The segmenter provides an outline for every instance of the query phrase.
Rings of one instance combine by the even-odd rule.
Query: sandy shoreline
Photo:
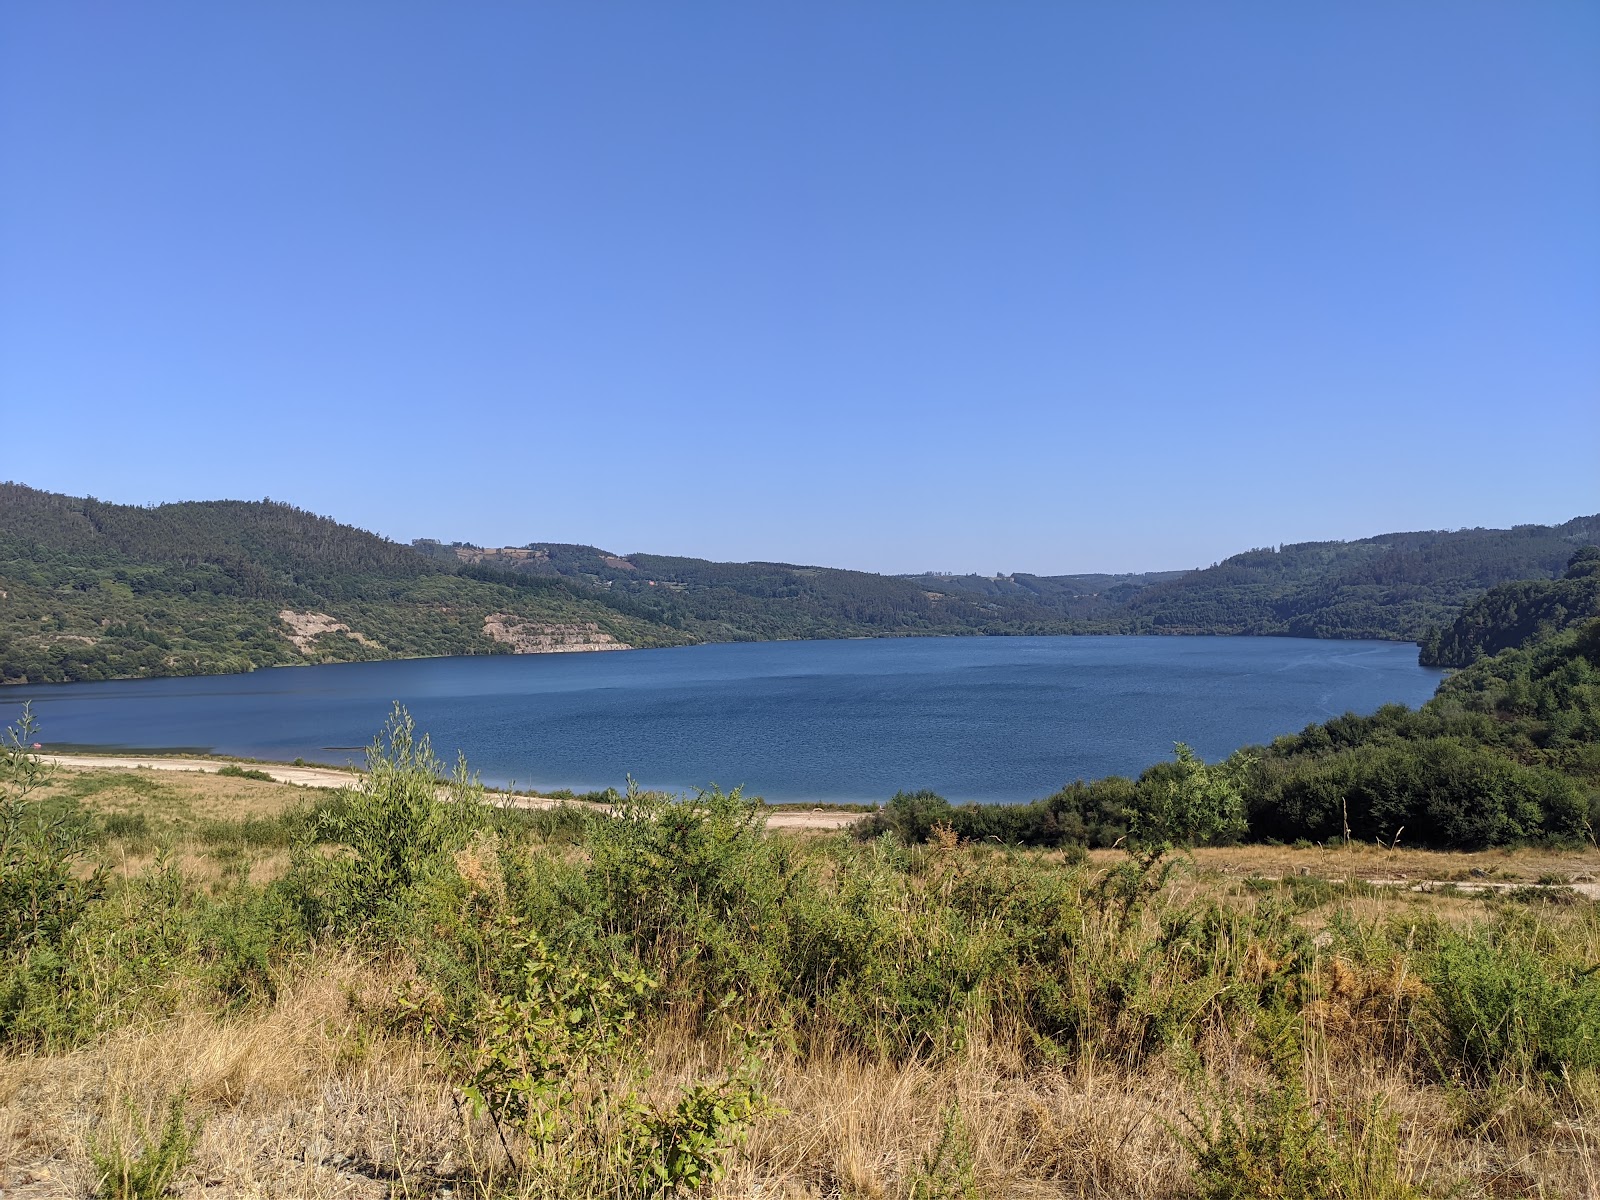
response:
[[[262,771],[278,782],[308,787],[339,788],[350,786],[359,780],[361,774],[353,769],[184,756],[97,754],[42,754],[40,759],[65,768],[79,770],[112,769],[143,769],[215,773],[227,765]],[[864,815],[856,812],[838,812],[819,806],[811,811],[772,811],[767,816],[767,827],[775,829],[806,830],[835,830],[847,827]],[[527,809],[547,809],[578,802],[533,794],[489,791],[488,796],[491,803]]]

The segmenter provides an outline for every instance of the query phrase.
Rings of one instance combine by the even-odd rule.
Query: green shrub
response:
[[[1195,1160],[1194,1185],[1202,1200],[1412,1200],[1422,1195],[1399,1175],[1398,1122],[1376,1102],[1358,1116],[1330,1121],[1317,1116],[1299,1083],[1284,1082],[1244,1098],[1214,1094],[1186,1118],[1188,1130],[1177,1135]]]
[[[373,940],[405,923],[416,901],[416,889],[426,881],[450,870],[452,856],[463,848],[484,820],[481,785],[468,774],[463,760],[448,781],[426,735],[417,736],[411,716],[397,704],[384,729],[368,750],[367,774],[337,802],[318,808],[296,847],[289,882],[309,931]]]
[[[1247,830],[1246,807],[1241,784],[1252,763],[1239,756],[1217,765],[1204,764],[1184,743],[1176,743],[1174,762],[1158,764],[1145,772],[1139,779],[1129,820],[1129,844],[1140,847],[1234,842]]]
[[[1257,1029],[1274,1078],[1270,1085],[1245,1095],[1215,1086],[1194,1067],[1197,1106],[1182,1116],[1183,1127],[1172,1127],[1175,1135],[1194,1160],[1194,1185],[1202,1200],[1420,1200],[1420,1192],[1402,1177],[1399,1167],[1398,1122],[1377,1099],[1360,1112],[1319,1115],[1305,1088],[1303,1060],[1303,1029],[1299,1018],[1281,1013],[1262,1013]]]
[[[1443,935],[1433,950],[1426,972],[1431,1040],[1438,1061],[1462,1068],[1480,1080],[1557,1079],[1570,1070],[1600,1066],[1600,978],[1592,965],[1564,960],[1517,929],[1505,927],[1495,930]]]
[[[246,768],[231,763],[218,769],[217,775],[269,782],[274,782],[274,777],[266,771],[252,768]]]
[[[0,733],[0,957],[22,955],[37,946],[57,946],[71,926],[103,891],[104,873],[98,869],[85,875],[77,869],[90,847],[91,823],[74,809],[63,811],[41,804],[35,794],[49,781],[51,771],[34,750],[37,725],[27,704],[18,722]]]
[[[950,824],[954,808],[945,798],[930,790],[923,789],[915,792],[898,791],[880,812],[872,815],[857,824],[856,833],[865,840],[891,832],[905,845],[925,843],[935,825]]]
[[[523,978],[512,992],[484,999],[464,1035],[473,1047],[463,1089],[477,1115],[491,1119],[513,1169],[536,1180],[548,1195],[647,1197],[712,1183],[725,1174],[727,1153],[745,1138],[750,1123],[761,1109],[753,1059],[720,1081],[692,1083],[670,1106],[649,1105],[637,1092],[638,1068],[627,1065],[635,1050],[633,1031],[647,999],[660,985],[645,972],[615,964],[598,973],[554,956],[541,942],[528,944]]]
[[[922,1160],[911,1179],[910,1200],[978,1200],[983,1194],[979,1188],[976,1176],[975,1158],[970,1135],[957,1104],[953,1102],[945,1106],[938,1142]]]
[[[169,1101],[167,1115],[158,1137],[145,1139],[145,1144],[136,1152],[124,1144],[114,1131],[103,1132],[101,1141],[90,1152],[98,1177],[95,1194],[103,1200],[156,1200],[169,1194],[179,1172],[190,1163],[202,1123],[186,1119],[184,1097],[178,1094]]]
[[[124,813],[106,813],[99,818],[100,826],[100,833],[103,838],[114,838],[125,841],[144,843],[151,835],[151,826],[148,816],[144,813]]]

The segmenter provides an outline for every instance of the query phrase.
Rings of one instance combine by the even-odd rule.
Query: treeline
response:
[[[1522,525],[1508,530],[1481,529],[1388,534],[1355,542],[1306,543],[1248,551],[1213,566],[1143,590],[1129,601],[1122,625],[1126,632],[1251,634],[1416,640],[1455,617],[1461,606],[1485,589],[1506,581],[1556,578],[1577,547],[1600,541],[1600,516],[1588,516],[1557,526]]]
[[[1134,780],[1116,777],[1073,784],[1031,805],[952,805],[931,792],[901,793],[861,828],[865,835],[893,832],[910,841],[925,841],[941,826],[960,838],[1052,847],[1105,847],[1143,838],[1182,843],[1252,840],[1339,842],[1346,839],[1441,848],[1473,848],[1541,841],[1592,841],[1600,821],[1600,617],[1556,632],[1542,631],[1446,679],[1433,699],[1416,711],[1392,704],[1367,717],[1348,714],[1207,766],[1181,754],[1177,763],[1158,764]],[[1210,825],[1191,816],[1217,807],[1196,806],[1195,797],[1218,793],[1228,796],[1232,820]],[[1579,572],[1597,560],[1586,555],[1574,561]],[[1509,635],[1485,631],[1490,642]]]

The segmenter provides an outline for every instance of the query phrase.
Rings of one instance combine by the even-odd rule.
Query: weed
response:
[[[180,1093],[169,1100],[165,1120],[157,1138],[145,1137],[143,1147],[136,1150],[126,1145],[115,1131],[105,1131],[101,1142],[92,1149],[91,1156],[98,1175],[96,1194],[103,1200],[156,1200],[169,1194],[177,1176],[191,1161],[202,1123],[187,1119],[185,1097]],[[134,1115],[130,1103],[130,1118]]]
[[[978,1186],[971,1137],[957,1104],[952,1102],[944,1107],[939,1138],[932,1149],[922,1160],[910,1181],[910,1200],[979,1200],[982,1194]]]

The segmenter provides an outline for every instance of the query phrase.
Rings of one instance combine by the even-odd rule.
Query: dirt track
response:
[[[311,787],[342,788],[358,782],[360,775],[357,771],[317,766],[301,766],[271,763],[236,763],[199,757],[98,755],[41,755],[43,760],[71,769],[146,769],[176,771],[216,772],[222,767],[232,765],[262,771],[278,782]],[[847,827],[860,817],[860,813],[842,813],[819,807],[808,812],[782,811],[769,813],[767,828],[798,830],[835,830]],[[548,809],[569,801],[529,794],[492,792],[487,796],[490,802],[521,808]]]

